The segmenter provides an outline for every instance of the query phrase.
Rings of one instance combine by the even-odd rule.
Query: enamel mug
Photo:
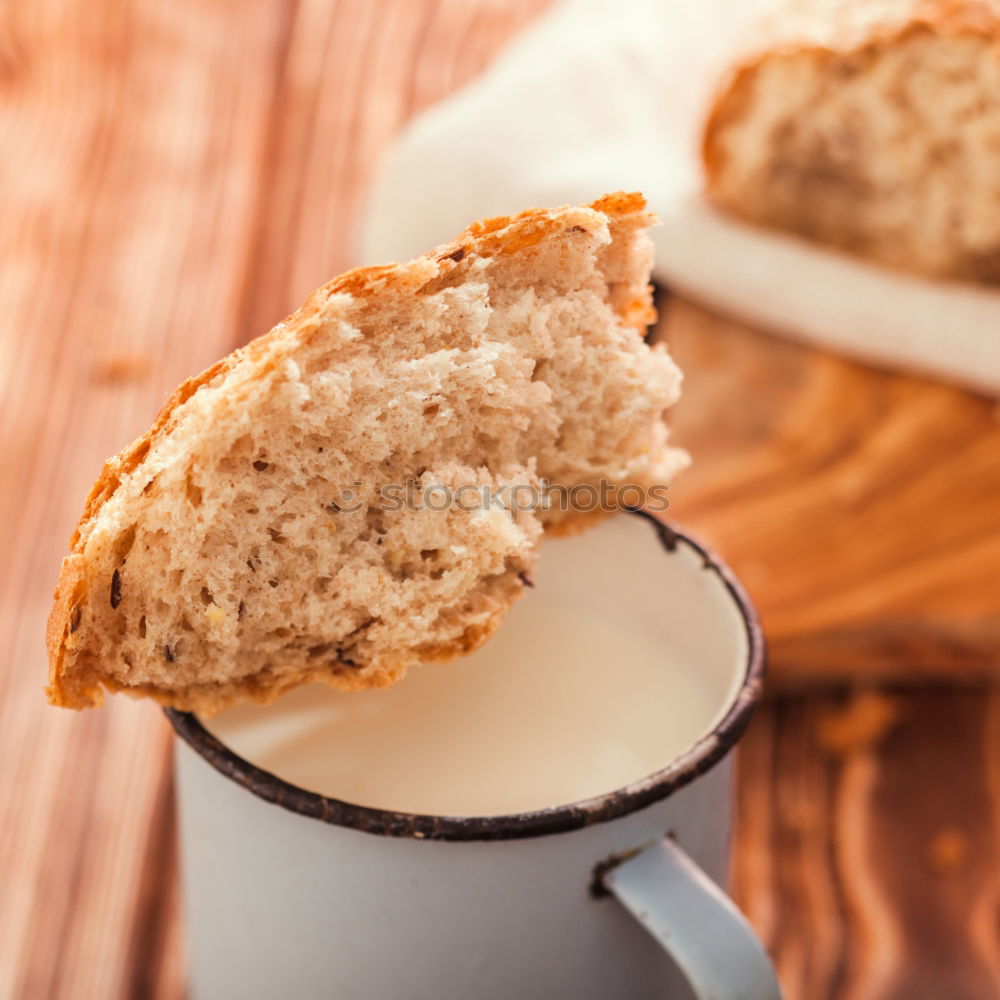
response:
[[[618,788],[564,805],[504,815],[440,815],[399,812],[337,800],[297,786],[244,759],[217,735],[224,730],[186,713],[166,710],[175,731],[183,883],[191,1000],[507,1000],[657,1000],[778,1000],[781,994],[768,958],[746,921],[724,893],[730,829],[732,751],[758,701],[764,666],[763,641],[753,607],[730,571],[703,546],[642,512],[609,517],[589,533],[545,544],[535,589],[519,603],[501,628],[506,644],[529,664],[538,644],[517,608],[543,609],[552,601],[582,622],[597,616],[655,644],[665,658],[695,672],[712,702],[705,729],[686,749]],[[413,670],[461,670],[460,663]],[[607,726],[628,726],[628,719],[607,718]]]

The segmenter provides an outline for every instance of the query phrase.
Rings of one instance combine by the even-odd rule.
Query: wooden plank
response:
[[[236,4],[215,2],[77,4],[34,1],[3,9],[4,64],[0,79],[0,315],[0,446],[5,457],[0,534],[6,571],[0,579],[0,631],[9,641],[0,687],[0,752],[5,779],[0,789],[0,997],[114,997],[128,995],[150,947],[151,908],[162,909],[167,786],[167,732],[155,708],[119,700],[103,712],[80,717],[45,706],[43,628],[57,567],[83,499],[104,458],[145,428],[173,385],[229,348],[267,122],[266,114],[285,5],[276,2],[237,12]]]
[[[685,391],[674,418],[676,440],[693,452],[694,464],[673,486],[671,517],[712,543],[742,578],[760,608],[770,645],[772,687],[803,687],[879,678],[899,683],[951,680],[966,682],[1000,676],[1000,588],[996,583],[1000,554],[1000,423],[995,403],[947,386],[897,373],[880,372],[728,322],[683,302],[665,299],[659,335],[665,336],[686,376]]]
[[[782,698],[767,705],[753,722],[742,746],[738,771],[738,822],[733,865],[734,892],[773,954],[788,1000],[990,1000],[1000,995],[1000,689],[959,692],[943,690]]]
[[[0,674],[0,885],[0,997],[179,997],[183,983],[165,727],[155,707],[114,699],[102,712],[75,716],[45,707],[43,629],[58,565],[84,497],[104,458],[145,429],[172,386],[279,319],[313,287],[352,262],[353,228],[373,158],[405,117],[476,71],[542,0],[510,3],[400,0],[377,8],[366,0],[238,3],[233,0],[94,0],[35,0],[0,7],[0,333],[0,447],[4,456],[0,533],[6,571],[0,579],[0,626],[11,666]]]

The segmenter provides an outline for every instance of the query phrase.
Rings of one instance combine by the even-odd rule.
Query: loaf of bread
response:
[[[566,487],[603,481],[651,486],[668,482],[687,458],[668,444],[663,412],[677,398],[681,376],[664,349],[644,343],[645,326],[651,321],[649,222],[642,196],[618,194],[584,207],[538,210],[476,223],[452,242],[406,264],[353,270],[315,292],[302,308],[265,335],[178,388],[148,433],[104,466],[62,566],[48,629],[51,702],[76,709],[101,703],[104,689],[151,696],[164,704],[211,714],[239,700],[270,701],[292,686],[318,679],[347,689],[390,685],[417,661],[446,659],[472,650],[489,635],[528,582],[543,530],[565,531],[580,519],[560,504],[532,507],[530,489],[546,481]],[[515,504],[506,489],[523,490]]]
[[[994,283],[1000,282],[1000,4],[995,0],[795,0],[776,9],[750,54],[738,59],[714,101],[702,138],[709,197],[725,210],[749,222],[780,229],[895,267],[931,276]]]

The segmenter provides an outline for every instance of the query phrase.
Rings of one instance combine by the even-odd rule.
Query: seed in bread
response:
[[[542,531],[573,527],[571,512],[476,503],[475,496],[551,483],[667,483],[686,458],[667,443],[663,412],[678,396],[680,375],[664,349],[642,340],[651,312],[649,216],[639,195],[613,195],[587,207],[535,210],[475,224],[453,241],[410,263],[352,271],[324,286],[278,327],[177,389],[149,433],[107,463],[89,498],[60,575],[48,632],[51,702],[77,708],[101,703],[104,688],[151,696],[165,704],[210,714],[240,700],[270,701],[292,686],[318,679],[347,689],[390,685],[415,661],[446,659],[472,650],[490,634],[529,581]]]
[[[794,0],[775,11],[750,55],[737,61],[714,102],[702,139],[709,196],[723,209],[750,222],[787,231],[894,267],[928,275],[990,283],[1000,282],[1000,4],[994,0]]]

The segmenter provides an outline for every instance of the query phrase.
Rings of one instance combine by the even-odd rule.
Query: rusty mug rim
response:
[[[513,840],[561,833],[619,818],[662,800],[695,780],[728,755],[745,730],[761,698],[766,658],[764,638],[755,606],[729,567],[704,544],[645,510],[631,510],[627,512],[652,524],[658,541],[668,555],[684,545],[700,556],[703,569],[716,575],[739,610],[748,642],[741,684],[724,715],[710,731],[683,754],[643,778],[600,796],[539,810],[492,816],[446,816],[401,812],[355,804],[301,788],[245,760],[213,735],[195,714],[165,707],[164,712],[178,737],[220,773],[259,798],[300,815],[378,835],[444,841],[480,841]]]

